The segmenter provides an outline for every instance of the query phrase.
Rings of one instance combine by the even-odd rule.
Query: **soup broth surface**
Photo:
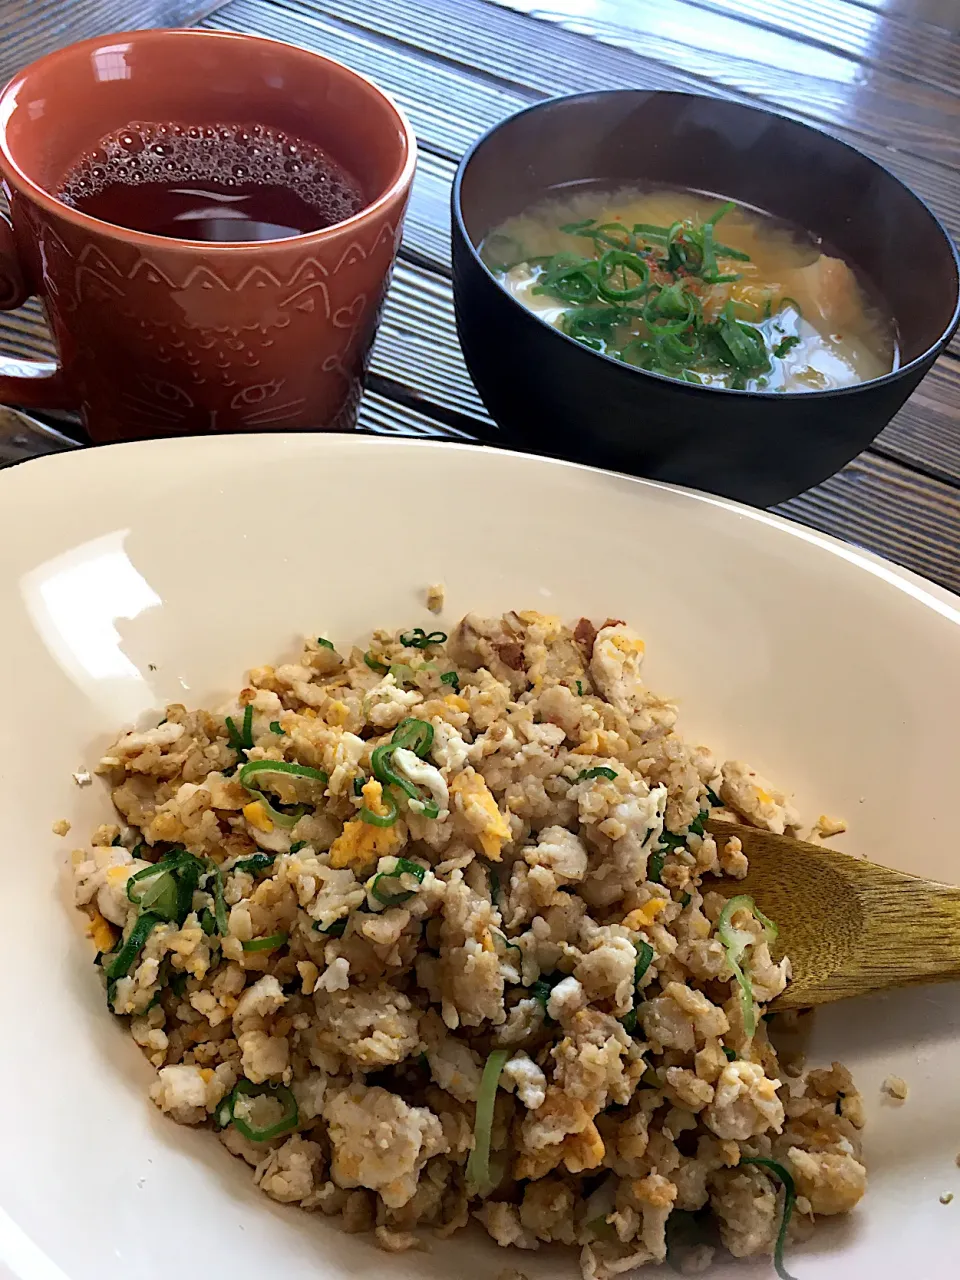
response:
[[[898,366],[895,322],[876,303],[846,261],[823,253],[812,237],[778,220],[720,199],[687,191],[633,187],[604,192],[594,189],[550,197],[506,221],[485,238],[480,254],[504,287],[528,308],[584,344],[636,366],[692,382],[728,388],[780,392],[808,392],[848,386],[879,377]]]

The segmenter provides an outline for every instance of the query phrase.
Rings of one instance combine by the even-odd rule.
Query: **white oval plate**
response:
[[[100,782],[80,789],[70,775],[95,761],[118,727],[175,700],[203,706],[235,689],[247,666],[291,653],[305,631],[353,643],[375,625],[433,625],[422,604],[427,583],[447,584],[446,623],[467,611],[532,607],[566,616],[627,617],[647,638],[649,683],[681,701],[683,731],[722,753],[744,757],[795,794],[804,815],[840,814],[851,823],[839,846],[911,871],[958,880],[957,781],[960,776],[960,600],[918,578],[816,533],[729,502],[561,463],[479,448],[358,437],[272,435],[142,443],[41,458],[0,474],[0,789],[0,963],[2,967],[0,1261],[24,1280],[158,1280],[174,1266],[193,1275],[252,1280],[353,1276],[487,1280],[508,1266],[534,1275],[576,1275],[573,1255],[507,1253],[471,1234],[421,1253],[389,1257],[323,1218],[273,1204],[211,1136],[171,1124],[145,1098],[151,1070],[120,1024],[108,1017],[88,942],[70,906],[64,863],[111,807]],[[833,1007],[818,1019],[812,1058],[850,1064],[867,1099],[869,1192],[854,1216],[825,1226],[787,1261],[799,1280],[838,1276],[942,1280],[955,1270],[960,1226],[960,989],[953,984]],[[902,1106],[882,1099],[880,1084],[891,1071],[904,1077],[912,1090]],[[718,1266],[717,1277],[772,1277],[769,1263]],[[74,825],[66,841],[51,835],[51,823],[66,816]]]

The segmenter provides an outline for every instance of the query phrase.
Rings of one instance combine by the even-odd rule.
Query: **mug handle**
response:
[[[75,398],[69,394],[61,367],[46,361],[24,361],[8,358],[3,360],[4,366],[18,368],[18,374],[0,374],[0,403],[39,409],[63,409],[75,407]],[[32,293],[26,282],[20,262],[12,227],[6,217],[0,214],[0,310],[15,310],[24,304]]]

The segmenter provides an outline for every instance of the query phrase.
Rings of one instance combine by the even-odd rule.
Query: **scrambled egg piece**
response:
[[[333,868],[358,867],[363,866],[382,856],[397,855],[405,844],[405,833],[399,821],[388,827],[375,826],[357,818],[347,822],[342,832],[334,841],[330,850],[330,864]],[[363,787],[363,795],[366,807],[376,814],[386,814],[388,810],[382,799],[382,787],[379,781],[371,777]]]
[[[265,833],[269,833],[273,830],[274,825],[261,801],[255,801],[245,805],[242,810],[243,816],[252,826]]]
[[[116,941],[116,932],[97,909],[93,909],[91,915],[91,921],[89,929],[89,933],[98,951],[103,953],[111,951]]]
[[[594,684],[608,702],[619,709],[629,713],[640,705],[643,695],[643,686],[640,675],[645,648],[643,640],[628,626],[605,626],[597,634],[590,663],[590,675]]]
[[[501,858],[503,842],[512,838],[512,833],[484,779],[473,771],[468,771],[456,776],[450,787],[450,793],[458,809],[471,829],[477,836],[483,852],[489,858],[498,862]]]
[[[652,898],[642,906],[631,911],[622,919],[622,924],[629,929],[638,930],[651,925],[659,914],[668,904],[669,899],[659,898]]]

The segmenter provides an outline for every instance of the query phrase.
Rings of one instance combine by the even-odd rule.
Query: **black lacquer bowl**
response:
[[[919,198],[877,163],[832,136],[768,112],[713,98],[676,93],[620,90],[560,97],[521,111],[490,130],[463,156],[452,191],[454,293],[459,336],[471,377],[509,444],[715,492],[761,506],[782,501],[831,476],[870,443],[906,400],[951,338],[960,320],[960,259],[944,228]],[[591,350],[540,319],[503,289],[481,260],[478,249],[489,231],[557,188],[586,182],[616,185],[656,183],[704,191],[760,208],[806,228],[863,273],[897,319],[902,361],[894,372],[854,387],[811,393],[750,392],[698,386],[635,368]]]

